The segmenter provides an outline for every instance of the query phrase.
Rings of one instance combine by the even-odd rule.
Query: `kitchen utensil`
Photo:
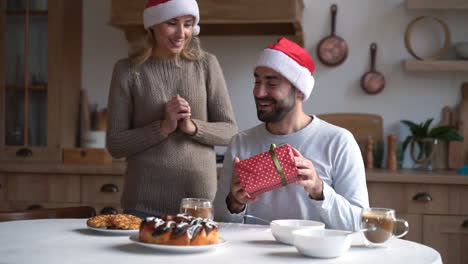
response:
[[[331,13],[332,17],[331,22],[331,34],[320,41],[317,47],[317,52],[319,60],[326,66],[335,66],[339,65],[345,61],[347,57],[348,53],[348,48],[346,42],[340,37],[335,34],[335,30],[337,9],[338,9],[336,4],[331,5]]]
[[[441,140],[436,147],[435,153],[436,153],[433,159],[434,168],[439,169],[447,169],[448,167],[448,142],[446,141]],[[439,126],[450,126],[451,124],[451,119],[452,111],[450,107],[449,106],[445,106],[442,110],[441,116],[441,120],[438,125]]]
[[[462,155],[462,160],[463,164],[461,165],[465,165],[468,164],[468,82],[466,82],[462,84],[461,88],[462,98],[462,102],[460,103],[458,111],[459,117],[458,116],[460,130],[461,134],[464,138],[463,142]]]
[[[388,137],[387,144],[388,142],[387,149],[387,169],[393,171],[397,170],[398,166],[396,154],[397,143],[397,139],[396,135],[392,134],[391,133]]]
[[[428,16],[420,16],[411,21],[407,27],[405,34],[405,46],[408,52],[414,57],[419,60],[435,60],[440,58],[449,50],[450,46],[451,38],[451,34],[447,24],[441,19],[436,17]],[[414,51],[411,46],[411,40],[410,42],[412,30],[414,25],[419,22],[426,19],[430,19],[434,20],[439,23],[442,27],[444,31],[444,46],[438,50],[436,54],[428,58],[423,58],[417,55]]]
[[[369,71],[362,76],[361,81],[361,86],[366,93],[371,94],[376,94],[380,92],[384,89],[385,85],[385,77],[380,72],[376,71],[375,66],[375,60],[377,48],[377,44],[373,42],[370,46],[371,62],[371,66],[370,71]]]

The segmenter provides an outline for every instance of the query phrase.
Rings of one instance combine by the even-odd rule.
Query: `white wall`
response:
[[[449,25],[452,35],[452,42],[461,41],[468,41],[468,11],[414,11],[406,10],[404,0],[305,0],[303,27],[305,39],[305,47],[315,59],[317,67],[315,74],[316,85],[310,99],[305,104],[306,112],[315,114],[331,112],[360,112],[380,114],[383,118],[385,134],[398,133],[401,140],[408,132],[399,125],[402,118],[420,122],[432,117],[437,121],[440,117],[440,111],[445,105],[454,106],[460,101],[460,86],[463,81],[468,81],[468,73],[420,72],[406,72],[403,68],[403,60],[411,58],[404,45],[404,35],[406,27],[413,18],[422,15],[433,15],[443,18]],[[116,60],[127,55],[126,45],[123,33],[107,25],[110,18],[110,0],[84,0],[83,65],[83,88],[89,90],[88,95],[102,107],[106,105],[108,91],[112,68]],[[217,56],[224,71],[240,130],[246,129],[258,123],[252,97],[253,80],[252,68],[257,52],[275,40],[280,36],[257,36],[203,37],[203,26],[201,30],[203,48]],[[330,6],[334,3],[338,4],[337,34],[346,40],[349,48],[348,59],[341,65],[334,68],[325,67],[318,61],[315,50],[319,41],[330,33]],[[413,49],[423,56],[433,54],[442,44],[443,34],[437,25],[426,22],[414,27]],[[375,95],[367,95],[360,88],[360,78],[369,68],[369,46],[372,41],[378,43],[377,62],[377,70],[386,76],[386,86],[382,93]],[[452,49],[447,56],[453,56]]]

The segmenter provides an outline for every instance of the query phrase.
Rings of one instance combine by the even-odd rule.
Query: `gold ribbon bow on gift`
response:
[[[273,149],[277,147],[276,144],[271,144],[269,152],[272,158],[276,168],[280,176],[282,185],[285,186],[287,185],[287,180],[285,176],[281,165]]]

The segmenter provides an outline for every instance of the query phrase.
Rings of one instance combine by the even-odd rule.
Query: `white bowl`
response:
[[[284,244],[293,245],[293,238],[292,231],[300,229],[325,229],[325,224],[321,222],[308,220],[288,219],[282,219],[280,220],[275,220],[271,222],[270,226],[272,234],[277,241]]]
[[[459,42],[455,44],[455,48],[457,55],[464,59],[468,59],[468,42]]]
[[[341,256],[348,251],[351,245],[352,237],[352,232],[348,231],[327,229],[319,230],[302,229],[300,230],[293,231],[294,245],[299,252],[304,255],[307,256],[319,258],[333,258]]]

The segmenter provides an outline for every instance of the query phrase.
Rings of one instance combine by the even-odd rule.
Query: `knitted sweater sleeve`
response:
[[[108,101],[108,120],[106,140],[106,146],[112,156],[116,158],[128,157],[132,155],[145,150],[164,140],[167,136],[160,128],[160,121],[158,120],[141,127],[133,127],[132,123],[134,104],[132,96],[132,89],[133,81],[130,61],[127,59],[119,61],[115,64],[112,77]]]
[[[216,57],[210,54],[206,54],[206,58],[204,60],[204,67],[206,79],[208,120],[206,121],[195,119],[191,119],[197,125],[197,131],[193,138],[195,140],[203,144],[212,145],[227,145],[233,135],[237,134],[237,127],[230,99],[222,70]]]

